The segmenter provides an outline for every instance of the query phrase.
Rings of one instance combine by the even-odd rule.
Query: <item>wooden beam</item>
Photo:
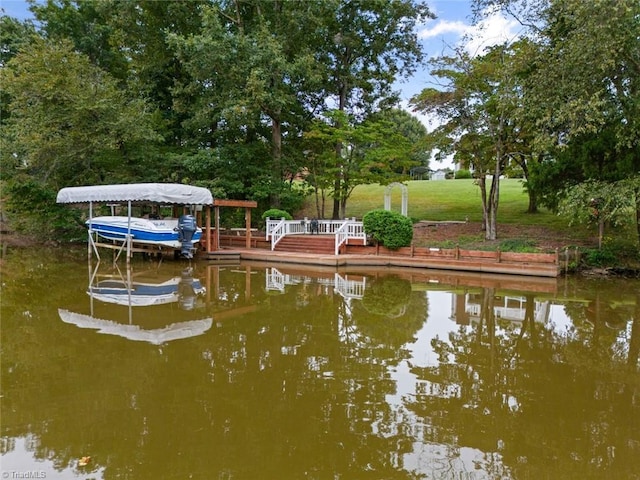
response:
[[[214,206],[214,223],[215,227],[213,245],[213,251],[218,251],[220,247],[220,241],[219,237],[220,227],[220,217],[219,206]]]
[[[213,205],[216,206],[236,207],[257,208],[257,202],[255,201],[238,200],[222,199],[214,199]]]

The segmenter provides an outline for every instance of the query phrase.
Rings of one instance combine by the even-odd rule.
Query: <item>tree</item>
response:
[[[473,167],[481,193],[485,234],[487,240],[497,239],[497,214],[499,203],[499,182],[511,155],[510,146],[514,141],[514,133],[521,130],[513,123],[518,104],[517,80],[508,67],[510,52],[507,46],[497,46],[483,56],[474,58],[462,50],[457,50],[456,56],[439,58],[432,61],[432,74],[448,83],[444,89],[427,88],[410,100],[416,110],[435,114],[446,121],[431,134],[435,145],[443,153],[456,152],[456,156],[464,165]],[[491,184],[487,192],[486,176],[491,176]]]
[[[329,189],[333,198],[339,200],[340,216],[344,218],[347,201],[356,185],[376,183],[386,184],[406,178],[409,169],[418,163],[411,157],[412,143],[396,129],[395,125],[386,121],[373,119],[357,124],[342,112],[337,110],[329,113],[323,120],[316,120],[309,131],[305,133],[305,150],[312,166],[308,180],[317,192]],[[318,210],[318,216],[323,219],[324,211]],[[334,147],[340,145],[339,150]]]
[[[22,22],[7,16],[1,14],[0,19],[0,67],[6,66],[7,62],[17,54],[22,45],[26,44],[37,34],[32,23],[28,22]]]
[[[203,9],[203,28],[198,34],[186,36],[175,35],[171,38],[193,79],[190,88],[201,97],[192,112],[193,127],[209,133],[208,144],[220,144],[233,130],[247,132],[247,140],[267,143],[270,148],[270,161],[271,205],[278,206],[280,185],[286,177],[296,173],[296,168],[284,159],[283,138],[294,139],[311,114],[305,108],[305,100],[310,92],[317,91],[318,87],[311,87],[317,77],[316,66],[305,29],[319,21],[319,3],[303,1],[257,3],[239,0],[231,2],[215,2]]]
[[[428,168],[430,159],[427,143],[427,130],[424,124],[416,117],[405,110],[395,108],[391,108],[376,113],[371,116],[369,120],[386,122],[394,130],[411,144],[411,150],[407,159],[413,165],[401,165],[402,170],[395,172],[401,174],[409,174],[408,168],[417,165]]]
[[[415,72],[416,67],[422,62],[423,56],[415,30],[416,23],[434,17],[427,5],[407,0],[387,1],[383,0],[351,1],[332,0],[324,2],[327,9],[325,28],[317,34],[321,46],[318,50],[317,63],[322,66],[326,95],[337,109],[353,116],[366,116],[377,109],[397,103],[397,95],[391,89],[393,82],[399,78],[406,78]],[[332,219],[340,218],[341,197],[334,197]],[[340,179],[338,175],[334,181],[334,191],[340,191]],[[336,144],[336,158],[343,158]]]
[[[640,190],[640,181],[636,178],[615,182],[606,182],[591,180],[587,180],[567,189],[560,204],[560,212],[570,218],[571,223],[597,224],[598,228],[598,246],[602,249],[605,228],[606,224],[617,225],[624,224],[629,218],[629,213],[635,208],[636,198],[636,192]]]
[[[29,22],[22,22],[7,16],[2,15],[0,18],[0,68],[5,68],[7,64],[19,51],[22,46],[28,44],[37,34],[33,25]],[[10,116],[7,107],[10,102],[10,97],[4,88],[0,92],[0,125],[5,124]]]
[[[2,131],[2,173],[11,176],[18,172],[55,189],[63,186],[103,182],[107,179],[127,178],[128,172],[145,167],[137,153],[143,151],[142,145],[158,141],[159,137],[154,131],[153,115],[143,101],[126,97],[112,77],[90,63],[87,57],[77,53],[68,41],[51,44],[43,40],[34,40],[29,46],[22,49],[0,73],[4,90],[12,98],[8,108],[10,116]]]
[[[169,34],[191,35],[200,28],[201,20],[200,9],[209,2],[202,0],[186,2],[161,2],[145,0],[104,0],[97,2],[90,0],[50,0],[43,4],[34,4],[32,8],[45,37],[53,41],[67,40],[72,42],[77,51],[85,54],[92,63],[110,74],[118,83],[119,87],[128,91],[130,96],[144,98],[158,113],[163,121],[158,127],[163,138],[164,161],[167,157],[166,152],[177,152],[190,140],[185,124],[190,115],[185,105],[193,102],[182,87],[191,80],[168,40]],[[157,162],[155,169],[165,177],[182,170],[182,166],[171,163]]]
[[[539,0],[532,2],[513,0],[475,0],[477,11],[489,7],[498,7],[515,16],[526,26],[536,48],[535,54],[530,57],[530,70],[526,91],[528,106],[535,106],[536,140],[540,149],[552,155],[543,162],[538,172],[548,178],[555,172],[563,172],[564,178],[555,178],[554,183],[566,186],[589,178],[614,182],[637,175],[640,170],[640,41],[640,5],[635,0],[596,0],[585,2],[578,0]],[[581,162],[564,154],[564,150],[582,151]],[[606,170],[595,168],[605,158],[609,159]],[[636,218],[640,219],[640,203],[636,202]],[[640,238],[640,221],[636,227]],[[587,151],[584,147],[585,141],[590,147]],[[557,165],[567,160],[569,165]]]

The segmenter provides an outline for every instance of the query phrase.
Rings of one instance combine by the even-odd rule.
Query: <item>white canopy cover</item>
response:
[[[74,324],[81,328],[95,329],[100,333],[120,336],[131,340],[148,342],[155,345],[161,345],[169,341],[192,337],[200,335],[207,331],[212,325],[212,318],[206,318],[198,320],[194,320],[171,324],[165,327],[151,330],[144,329],[137,325],[131,325],[121,324],[113,321],[95,318],[91,316],[69,311],[64,309],[59,309],[59,313],[60,317],[65,323]]]
[[[57,203],[118,202],[130,201],[135,202],[147,201],[159,203],[190,205],[213,205],[213,198],[211,192],[205,188],[181,184],[159,183],[139,183],[137,184],[118,184],[94,186],[66,187],[61,189],[57,195]]]

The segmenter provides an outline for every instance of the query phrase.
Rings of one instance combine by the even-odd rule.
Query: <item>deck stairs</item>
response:
[[[294,235],[286,236],[279,241],[275,247],[274,251],[287,252],[310,253],[324,255],[333,255],[335,246],[335,235],[317,235],[305,234],[303,235]]]

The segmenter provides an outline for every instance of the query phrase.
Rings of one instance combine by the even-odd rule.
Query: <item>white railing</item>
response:
[[[334,278],[334,287],[337,293],[339,293],[345,299],[351,298],[358,299],[362,299],[366,288],[366,277],[363,277],[359,280],[349,279],[348,274],[343,277],[338,273],[335,273]]]
[[[287,221],[283,218],[278,221],[272,221],[267,217],[267,230],[266,234],[267,241],[270,237],[271,241],[271,250],[274,250],[276,245],[287,233]],[[270,225],[271,222],[275,222],[273,223]]]
[[[342,220],[317,220],[311,221],[306,218],[302,220],[296,220],[274,219],[266,218],[266,240],[271,240],[271,250],[274,250],[278,242],[286,235],[306,234],[315,233],[325,235],[335,235],[335,254],[338,255],[340,246],[352,239],[361,240],[365,245],[366,237],[362,222],[356,221],[355,218]],[[317,231],[312,233],[312,222],[317,225]]]
[[[363,244],[366,244],[366,234],[364,233],[363,222],[357,222],[355,219],[351,220],[347,219],[335,233],[335,255],[339,255],[339,249],[341,245],[346,243],[350,239],[362,240]]]
[[[349,278],[348,275],[343,276],[336,272],[333,279],[329,278],[321,279],[315,279],[314,283],[322,285],[331,285],[336,293],[346,299],[362,299],[366,288],[366,277],[358,277],[358,279]],[[286,286],[312,282],[311,278],[306,276],[298,275],[292,275],[283,273],[276,268],[267,268],[266,273],[266,291],[278,291],[284,294]]]

